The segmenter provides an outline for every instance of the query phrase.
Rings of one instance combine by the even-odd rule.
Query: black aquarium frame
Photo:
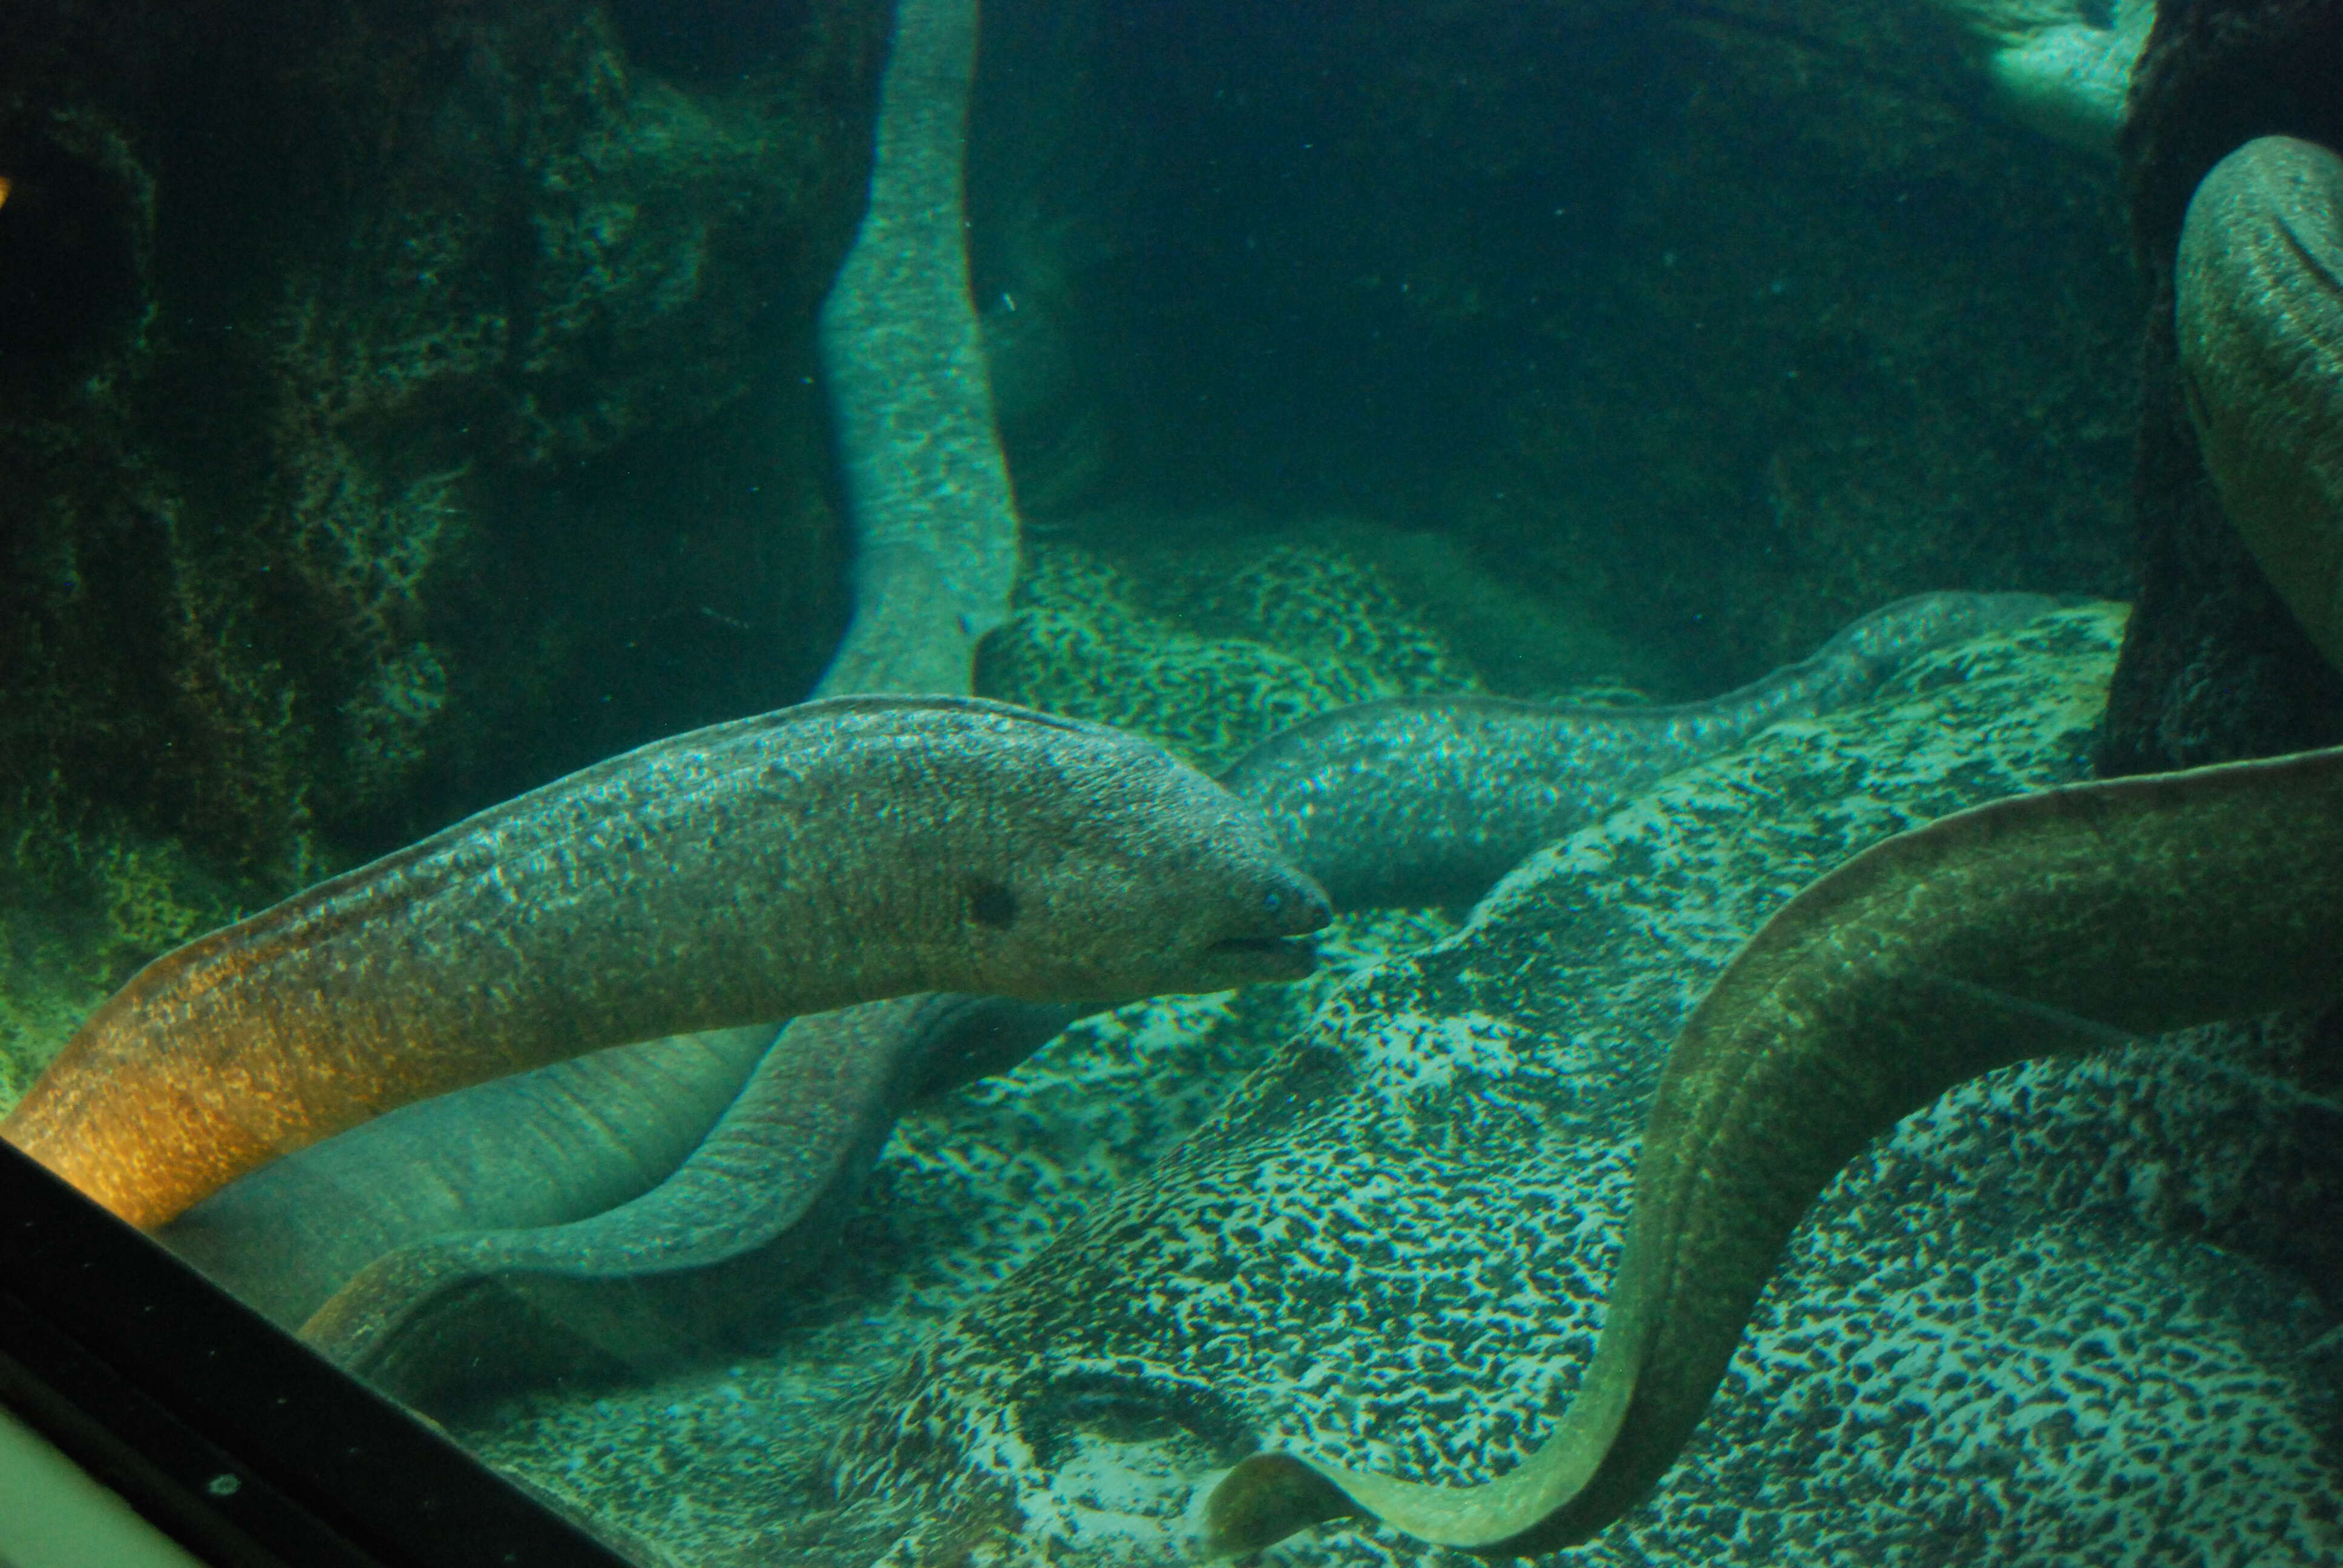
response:
[[[232,1568],[639,1568],[481,1463],[429,1423],[350,1376],[8,1144],[0,1141],[0,1402],[203,1562]]]

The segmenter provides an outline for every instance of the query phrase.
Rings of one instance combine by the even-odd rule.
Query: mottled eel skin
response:
[[[1942,592],[1899,599],[1848,625],[1810,658],[1711,700],[1649,709],[1549,705],[1477,696],[1417,696],[1355,705],[1310,719],[1255,747],[1223,777],[1230,789],[1262,804],[1288,854],[1320,879],[1338,909],[1469,903],[1535,848],[1564,837],[1667,776],[1784,719],[1841,707],[1872,687],[1887,669],[1920,650],[2024,623],[2053,608],[2046,596]]]
[[[600,1371],[639,1374],[750,1337],[811,1267],[895,1119],[909,1101],[1012,1066],[1083,1010],[959,996],[908,1000],[872,1016],[797,1019],[765,1050],[742,1039],[719,1050],[684,1040],[603,1053],[406,1109],[236,1182],[160,1231],[166,1242],[330,1355],[412,1402],[437,1404],[488,1383]],[[1887,668],[1924,649],[2028,620],[2052,604],[2041,596],[1936,593],[1898,601],[1850,624],[1813,657],[1721,698],[1674,709],[1551,707],[1471,697],[1370,703],[1334,711],[1263,742],[1224,778],[1265,809],[1306,870],[1340,890],[1338,908],[1369,907],[1427,890],[1466,902],[1526,853],[1610,809],[1654,780],[1781,719],[1853,700]],[[1384,769],[1367,764],[1424,739],[1467,735],[1489,749],[1488,765]],[[672,1143],[678,1106],[706,1104],[740,1093],[689,1158]],[[829,1067],[847,1033],[861,1064],[850,1074]],[[680,1076],[667,1060],[681,1052],[708,1064]],[[643,1173],[663,1155],[674,1176]]]
[[[567,777],[163,956],[98,1009],[4,1123],[4,1135],[128,1221],[153,1226],[250,1169],[399,1105],[605,1046],[931,990],[983,991],[1039,1000],[1108,1000],[1298,977],[1312,967],[1307,935],[1328,918],[1323,894],[1282,859],[1256,811],[1161,749],[1109,729],[969,698],[854,698],[819,702],[670,738]]]
[[[887,68],[881,84],[867,206],[855,241],[821,306],[817,337],[855,542],[852,619],[820,686],[820,693],[969,691],[977,641],[1006,620],[1019,561],[1019,519],[994,417],[990,375],[970,290],[964,190],[965,138],[980,32],[977,0],[898,0]]]
[[[1422,1539],[1492,1556],[1532,1555],[1584,1541],[1644,1499],[1674,1462],[1707,1406],[1792,1231],[1829,1180],[1874,1137],[1956,1083],[2026,1056],[2343,997],[2343,748],[2175,773],[2074,786],[1960,812],[1875,846],[1796,895],[1730,963],[1674,1042],[1643,1143],[1628,1231],[1594,1361],[1552,1437],[1515,1470],[1487,1484],[1457,1490],[1395,1480],[1285,1454],[1253,1455],[1223,1480],[1206,1504],[1207,1538],[1221,1552],[1250,1552],[1324,1519],[1363,1514]],[[2048,1046],[2042,1027],[2063,1018],[2074,1027]]]

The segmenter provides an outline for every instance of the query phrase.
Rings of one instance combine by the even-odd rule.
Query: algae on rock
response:
[[[159,944],[566,770],[660,733],[783,704],[812,680],[841,613],[825,441],[812,375],[811,316],[854,217],[886,10],[872,0],[777,17],[715,72],[672,55],[672,17],[645,36],[640,9],[568,0],[414,9],[386,0],[207,8],[26,0],[0,57],[0,823],[51,852],[19,867],[7,916],[97,937],[107,896],[74,874],[43,888],[36,867],[106,866],[172,842],[226,891]],[[73,975],[114,971],[123,950],[100,946],[57,958]]]

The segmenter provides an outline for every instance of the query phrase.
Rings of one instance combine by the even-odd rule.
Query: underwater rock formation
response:
[[[1867,1142],[1955,1086],[2027,1057],[2131,1043],[2193,1026],[2343,1000],[2343,749],[2054,789],[1969,809],[1894,837],[1832,869],[1773,916],[1725,968],[1673,1044],[1638,1156],[1634,1204],[1594,1355],[1552,1436],[1502,1479],[1449,1490],[1279,1453],[1248,1458],[1212,1495],[1207,1529],[1222,1552],[1252,1552],[1305,1525],[1363,1512],[1408,1534],[1493,1556],[1527,1556],[1586,1541],[1650,1495],[1697,1426],[1788,1240],[1816,1197]]]
[[[1208,1539],[1221,1551],[1252,1552],[1312,1523],[1364,1513],[1425,1540],[1507,1557],[1583,1543],[1648,1497],[1698,1423],[1779,1250],[1815,1195],[1865,1141],[1956,1084],[2022,1057],[2283,1009],[2331,1004],[2343,993],[2335,910],[2343,905],[2343,748],[2035,794],[1937,821],[1853,859],[1794,899],[1735,956],[1675,1040],[1640,1151],[1635,1198],[1596,1350],[1556,1431],[1502,1479],[1451,1490],[1281,1453],[1249,1457],[1214,1492],[1207,1507]],[[2263,136],[2223,157],[2193,190],[2178,241],[2174,333],[2188,413],[2223,510],[2307,638],[2343,671],[2343,308],[2335,266],[2343,247],[2343,160],[2314,142]]]
[[[871,1402],[830,1478],[847,1500],[823,1562],[968,1546],[981,1562],[1051,1543],[1138,1557],[1174,1548],[1199,1483],[1262,1435],[1445,1481],[1481,1478],[1534,1444],[1553,1370],[1584,1366],[1628,1199],[1638,1128],[1667,1043],[1707,978],[1783,898],[1856,848],[1965,805],[2079,777],[2116,618],[2080,610],[1924,665],[1857,713],[1777,730],[1537,857],[1504,882],[1454,939],[1356,978],[1186,1146],[1081,1218],[1046,1253],[963,1313]],[[2318,1563],[2339,1548],[2318,1433],[2326,1392],[2296,1353],[2333,1321],[2280,1275],[2157,1235],[2175,1221],[2268,1245],[2338,1190],[2336,1106],[2291,1089],[2231,1040],[2212,1038],[2124,1058],[2036,1062],[1956,1090],[1835,1183],[1767,1297],[1708,1422],[1664,1492],[1586,1550],[1592,1563],[1636,1562],[1717,1545],[1822,1558],[1951,1535],[1977,1563],[2132,1563],[2150,1535],[2211,1553],[2247,1534],[2262,1562]],[[1425,1560],[1403,1543],[1351,1544],[1291,1544],[1302,1561]],[[2059,1361],[2068,1335],[2095,1346],[2091,1368]],[[2099,1439],[2158,1459],[2109,1464]],[[2280,1034],[2270,1061],[2317,1045]]]
[[[2155,18],[2155,0],[1933,0],[1917,6],[1885,8],[1841,0],[1699,0],[1679,5],[1690,23],[1770,31],[1827,55],[1835,53],[1834,71],[1846,77],[1923,84],[1956,97],[1961,76],[1984,86],[1983,99],[1995,114],[2095,156],[2112,155],[2132,69]]]
[[[1485,692],[1481,666],[1413,600],[1415,585],[1342,548],[1277,541],[1211,550],[1176,546],[1154,562],[1127,562],[1046,538],[1031,550],[1012,622],[985,645],[979,668],[980,690],[1043,709],[1087,717],[1150,736],[1217,775],[1272,737],[1319,713],[1400,696]]]
[[[811,683],[843,615],[812,347],[814,308],[851,231],[886,17],[878,3],[779,9],[694,66],[626,28],[640,9],[565,0],[413,5],[379,0],[206,7],[30,0],[12,7],[0,78],[0,811],[28,853],[0,903],[72,930],[140,889],[90,871],[172,842],[214,883],[160,944],[74,954],[105,983],[199,928],[568,769],[661,733],[789,701]]]
[[[1032,7],[1081,44],[1070,60],[989,30],[986,70],[1098,146],[1114,171],[1067,204],[1089,226],[1048,315],[1115,459],[1106,498],[1038,518],[1077,542],[1112,550],[1131,512],[1342,512],[1453,542],[1482,570],[1677,667],[1638,683],[1676,698],[1723,689],[1801,656],[1856,612],[1945,584],[2117,594],[2128,586],[2118,484],[2128,462],[2137,317],[2108,165],[2016,130],[1985,108],[1981,50],[1935,5],[1742,0],[1280,11],[1224,0],[1096,25],[1091,8],[1061,1]],[[974,212],[991,213],[988,184],[1030,186],[999,170],[970,182]],[[2098,7],[2024,6],[2080,24]],[[1568,59],[1572,90],[1554,91],[1554,60]],[[995,122],[980,88],[979,141]]]
[[[1553,1434],[1503,1476],[1460,1490],[1276,1452],[1245,1459],[1206,1504],[1207,1539],[1221,1552],[1252,1552],[1318,1522],[1364,1514],[1422,1539],[1501,1558],[1584,1543],[1649,1497],[1697,1426],[1785,1243],[1815,1197],[1865,1142],[1952,1087],[2018,1060],[2293,1008],[2320,1010],[2343,999],[2343,747],[2048,790],[1946,818],[1856,855],[1793,899],[1737,952],[1674,1040],[1638,1156],[1634,1200],[1596,1349]],[[2305,638],[2343,671],[2343,158],[2310,141],[2262,136],[2225,156],[2193,190],[2177,244],[2174,336],[2187,411],[2223,511]]]
[[[2112,154],[2124,112],[2131,75],[2156,16],[2155,0],[2116,0],[2100,17],[2085,15],[2085,8],[2009,4],[2007,0],[1940,0],[1954,13],[1966,13],[1971,26],[1994,45],[1985,66],[1996,105],[2011,118],[2095,153]]]
[[[11,317],[27,338],[0,394],[9,571],[0,575],[0,785],[55,864],[24,869],[37,883],[173,839],[222,887],[186,900],[172,937],[642,739],[796,698],[830,657],[846,609],[812,347],[812,310],[850,235],[887,20],[879,3],[777,8],[719,30],[701,8],[532,0],[410,9],[376,0],[196,11],[27,0],[0,64],[0,155],[20,176],[0,224],[0,293],[10,287],[9,234],[41,222],[17,284],[57,272],[72,233],[70,308]],[[1118,349],[1109,300],[1155,256],[1192,257],[1256,219],[1280,265],[1235,291],[1357,344],[1390,315],[1400,373],[1448,365],[1422,404],[1501,388],[1485,372],[1531,344],[1536,388],[1474,427],[1424,494],[1489,560],[1634,618],[1619,632],[1702,638],[1679,689],[1712,689],[1797,655],[1860,607],[1944,580],[2106,588],[2087,483],[2004,484],[1997,451],[2091,444],[2093,377],[2081,373],[2006,420],[2009,356],[2090,337],[2088,282],[2046,327],[1999,264],[1935,272],[1938,216],[1898,230],[1875,277],[1839,275],[1812,208],[1775,225],[1785,193],[1840,189],[1842,166],[1769,146],[1745,169],[1715,161],[1755,98],[1706,87],[1689,138],[1670,120],[1708,49],[1675,15],[1587,54],[1586,126],[1637,103],[1615,142],[1541,134],[1555,95],[1517,59],[1553,25],[1598,44],[1641,8],[1604,2],[1540,12],[1475,5],[1393,43],[1347,19],[1311,46],[1356,75],[1357,124],[1396,124],[1417,92],[1440,135],[1403,159],[1373,150],[1302,203],[1268,215],[1188,206],[1194,167],[1121,158],[1138,117],[1054,95],[1097,78],[1095,55],[1016,79],[1057,146],[1080,143],[1079,211],[1042,211],[1028,232],[1080,235],[1033,265],[996,261],[989,306],[1058,273],[1045,333],[1093,378],[1044,402],[1165,447],[1183,474],[1243,463],[1327,467],[1309,431],[1265,422],[1216,450],[1156,414],[1145,357],[1111,386],[1094,374]],[[1799,123],[1867,152],[1850,177],[1892,218],[1903,194],[1986,188],[1974,146],[1948,149],[1936,91],[1924,107],[1852,101]],[[1994,167],[1990,186],[2032,247],[2071,246],[2090,224],[2058,220],[2060,178]],[[1517,248],[1414,215],[1448,208],[1456,178],[1485,213],[1571,211]],[[1924,521],[1891,531],[1915,497],[1861,473],[1885,440],[1939,472]],[[1666,291],[1582,289],[1599,255],[1653,278],[1675,231],[1703,235]],[[1644,595],[1617,594],[1644,540],[1680,527],[1694,546]],[[1668,497],[1655,512],[1579,481],[1600,453]],[[157,949],[123,941],[84,966],[99,991]],[[1173,339],[1228,307],[1229,290],[1182,291]],[[2014,560],[2054,516],[2062,569],[2028,573]],[[1885,363],[1911,364],[1924,322],[1931,375],[1908,406]],[[1930,312],[1953,297],[1984,300],[1949,348]],[[1270,62],[1247,80],[1282,95],[1320,75]],[[1411,458],[1459,433],[1410,412]],[[1855,320],[1824,321],[1820,300],[1888,302]],[[1504,476],[1475,471],[1489,432],[1504,433]],[[1185,115],[1209,67],[1161,85]],[[85,907],[141,891],[84,877]],[[1081,8],[1053,5],[1025,23],[1041,35]],[[1199,356],[1170,368],[1242,383]],[[1620,414],[1592,407],[1617,376]]]

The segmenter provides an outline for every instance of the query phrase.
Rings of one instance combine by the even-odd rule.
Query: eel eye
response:
[[[969,910],[970,917],[979,924],[995,929],[1006,929],[1014,923],[1018,914],[1018,900],[1010,888],[995,879],[979,878],[971,879],[968,885]]]

